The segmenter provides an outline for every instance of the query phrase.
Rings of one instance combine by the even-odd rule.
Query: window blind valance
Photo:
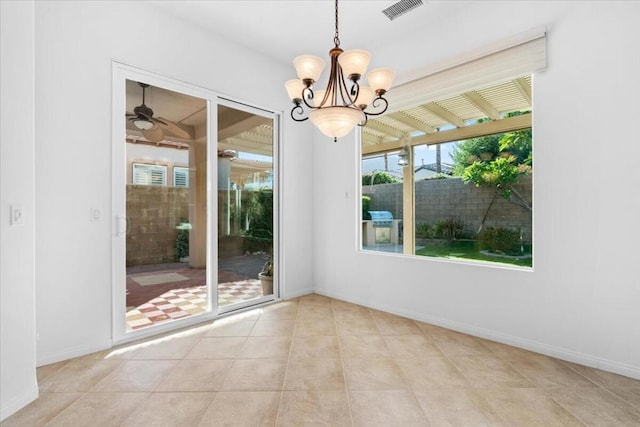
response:
[[[388,96],[390,113],[406,109],[440,99],[449,97],[527,75],[544,70],[546,66],[546,30],[536,29],[445,61],[417,71],[405,76],[399,85],[393,87]]]

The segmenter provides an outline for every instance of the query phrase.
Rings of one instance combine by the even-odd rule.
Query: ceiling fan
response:
[[[138,85],[142,87],[142,104],[134,108],[133,113],[126,113],[127,120],[137,129],[141,131],[145,138],[153,142],[159,142],[165,138],[165,130],[179,138],[190,139],[191,135],[177,124],[166,119],[153,117],[153,110],[145,104],[145,90],[149,85],[138,81]]]

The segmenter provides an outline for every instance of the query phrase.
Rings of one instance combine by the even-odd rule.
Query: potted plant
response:
[[[270,258],[263,266],[262,271],[258,274],[262,286],[263,296],[273,294],[273,263]]]

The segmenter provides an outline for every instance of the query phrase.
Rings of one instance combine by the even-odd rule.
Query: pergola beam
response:
[[[374,120],[372,120],[367,122],[366,127],[391,137],[400,139],[406,136],[405,132],[398,130]]]
[[[273,150],[271,145],[261,144],[252,143],[252,142],[240,139],[233,138],[218,142],[218,149],[223,150],[229,149],[232,150],[248,152],[268,156],[273,156]]]
[[[506,118],[439,132],[411,138],[410,146],[425,145],[429,145],[462,140],[495,134],[530,128],[532,125],[532,114],[525,114],[523,115]],[[386,142],[371,146],[363,146],[362,155],[367,155],[394,151],[399,149],[405,144],[402,140]]]
[[[462,119],[456,115],[437,104],[432,102],[421,106],[421,107],[445,121],[459,128],[463,127],[465,125],[463,119]]]
[[[403,112],[390,113],[390,117],[397,121],[414,129],[426,133],[432,133],[437,132],[437,129]]]
[[[219,128],[217,137],[219,141],[225,140],[225,139],[236,136],[242,133],[253,129],[261,125],[266,124],[271,124],[271,119],[256,115],[251,115],[249,117],[223,127]]]
[[[499,112],[489,103],[481,96],[475,91],[469,91],[471,92],[464,93],[463,97],[484,113],[493,120],[498,120],[500,117]]]
[[[513,80],[513,82],[516,87],[525,99],[529,105],[532,105],[532,99],[531,88],[529,84],[525,78],[522,77],[517,79]]]

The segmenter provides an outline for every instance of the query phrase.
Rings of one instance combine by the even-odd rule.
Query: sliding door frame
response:
[[[230,98],[208,89],[148,71],[114,60],[112,64],[112,204],[111,220],[112,256],[112,288],[111,309],[112,344],[116,345],[140,339],[214,319],[228,313],[241,310],[259,304],[279,299],[281,294],[278,284],[282,269],[279,255],[280,227],[280,167],[281,113]],[[126,323],[126,234],[127,230],[126,211],[126,148],[124,142],[126,131],[124,118],[126,113],[126,80],[143,81],[149,84],[203,99],[207,104],[207,232],[206,278],[207,284],[207,312],[166,322],[155,326],[127,332]],[[274,293],[272,297],[255,299],[246,304],[237,304],[223,310],[218,310],[218,272],[217,193],[217,144],[218,124],[217,113],[219,104],[249,111],[268,117],[273,117],[274,129],[274,194],[274,258],[277,262],[274,277]]]
[[[280,174],[280,143],[281,139],[280,130],[280,120],[281,114],[268,109],[262,108],[225,97],[220,96],[217,101],[216,110],[218,105],[220,105],[271,119],[273,124],[273,151],[272,155],[273,163],[272,169],[273,177],[273,239],[272,258],[274,263],[273,288],[273,294],[241,302],[218,308],[218,313],[223,314],[228,313],[272,301],[280,299],[280,279],[281,275],[280,248],[280,192],[281,183]],[[216,246],[218,236],[216,227]],[[217,264],[217,256],[215,261]]]

